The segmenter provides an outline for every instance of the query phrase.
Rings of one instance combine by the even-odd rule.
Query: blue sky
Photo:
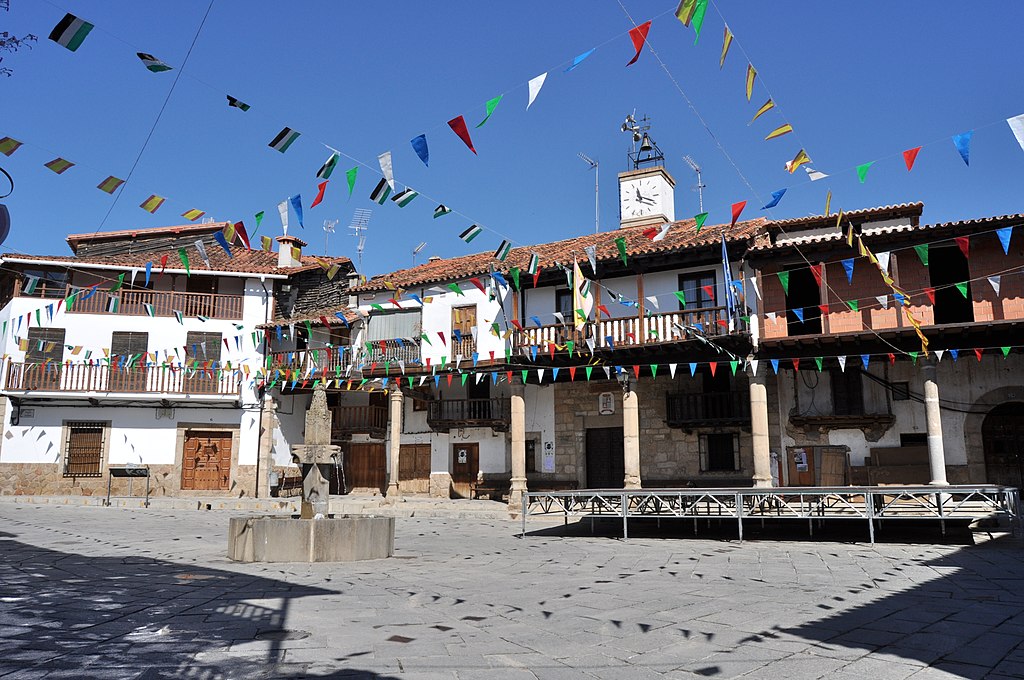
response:
[[[323,220],[340,220],[328,253],[354,257],[355,240],[345,230],[356,208],[373,208],[363,270],[370,274],[406,267],[418,242],[428,241],[424,254],[451,256],[494,249],[503,237],[519,245],[579,235],[593,230],[593,174],[575,154],[582,151],[601,162],[601,221],[604,232],[618,226],[617,172],[627,169],[628,137],[618,130],[626,113],[646,114],[676,182],[676,218],[698,213],[693,176],[680,157],[689,153],[703,165],[709,223],[728,221],[730,204],[747,199],[746,217],[756,216],[772,190],[790,188],[771,218],[786,218],[821,212],[830,188],[833,210],[923,200],[928,223],[1024,211],[1019,187],[1024,157],[1003,119],[1024,112],[1024,94],[1015,77],[1021,66],[1018,31],[1024,17],[1020,3],[993,3],[971,9],[945,2],[718,2],[709,9],[700,42],[672,16],[675,1],[621,0],[637,23],[654,18],[649,40],[673,76],[647,51],[629,69],[631,23],[618,2],[421,3],[273,2],[266,0],[216,0],[147,149],[108,218],[113,198],[94,188],[108,174],[126,177],[178,72],[149,73],[134,54],[142,50],[180,68],[209,2],[203,0],[142,4],[126,0],[12,0],[10,13],[0,13],[3,31],[39,34],[40,42],[3,60],[15,76],[0,80],[0,132],[26,144],[0,164],[16,177],[16,192],[6,200],[14,223],[4,251],[65,254],[65,234],[185,223],[180,214],[193,206],[220,220],[243,220],[252,233],[254,212],[267,211],[261,233],[280,234],[276,203],[301,192],[310,251],[323,252]],[[370,203],[378,153],[393,151],[396,180],[423,193],[406,208]],[[324,142],[365,164],[349,201],[342,172],[356,162],[342,157],[323,204],[311,210],[316,171],[329,153]],[[45,38],[67,11],[97,25],[75,54]],[[829,179],[813,183],[782,168],[802,146]],[[446,120],[464,114],[479,153],[476,157],[447,129]],[[304,133],[283,156],[266,145],[285,125]],[[959,158],[949,137],[975,128],[969,169]],[[546,70],[550,75],[535,104],[526,111],[527,81]],[[760,73],[751,103],[744,96],[745,51]],[[408,141],[425,132],[432,155],[428,169],[418,160]],[[724,20],[737,37],[723,70],[718,70]],[[59,177],[42,166],[57,154],[79,164]],[[487,100],[502,93],[504,99],[486,126],[476,130]],[[779,107],[748,127],[756,108],[768,98],[767,85]],[[137,207],[153,192],[169,199],[154,216]],[[906,172],[900,152],[925,144],[912,173]],[[487,230],[469,247],[457,235],[472,222]],[[764,134],[786,121],[797,133],[765,143]],[[563,73],[573,57],[593,47],[599,48],[574,72]],[[225,93],[252,104],[248,113],[226,107]],[[435,221],[431,214],[439,201],[457,212]],[[862,185],[853,167],[877,159]],[[710,136],[671,78],[698,109],[716,139]],[[721,144],[752,189],[717,145]]]

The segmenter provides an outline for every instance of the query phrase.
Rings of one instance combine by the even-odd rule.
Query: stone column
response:
[[[399,477],[399,466],[404,396],[397,386],[390,391],[390,469],[388,486],[386,496],[393,499],[400,497],[400,493],[398,485]]]
[[[941,414],[938,389],[936,378],[936,367],[934,361],[928,361],[923,365],[925,410],[927,431],[927,446],[931,480],[929,484],[937,486],[944,486],[948,485],[946,473],[941,423]]]
[[[516,384],[511,387],[510,405],[511,465],[511,488],[509,498],[509,510],[511,514],[518,514],[522,509],[522,501],[523,495],[527,490],[526,464],[525,421],[524,385]]]
[[[625,384],[623,398],[624,461],[625,474],[624,479],[624,489],[641,489],[640,465],[639,412],[638,399],[635,385],[630,383]]]
[[[764,375],[759,376],[755,374],[750,376],[749,384],[753,457],[753,487],[763,488],[772,487],[770,447],[767,394]]]
[[[260,498],[266,498],[270,496],[269,476],[273,470],[274,465],[273,456],[273,444],[276,415],[276,402],[269,391],[263,397],[264,408],[259,422],[260,434],[258,452],[258,473],[255,482],[257,493]]]

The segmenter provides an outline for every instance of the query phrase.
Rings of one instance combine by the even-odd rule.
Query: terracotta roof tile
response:
[[[890,217],[918,217],[922,214],[924,207],[923,202],[917,202],[867,208],[842,213],[844,217],[856,221],[863,221],[867,219],[881,220]],[[786,230],[803,226],[812,227],[827,224],[830,218],[834,223],[838,213],[829,216],[823,215],[814,215],[769,222],[768,227],[770,231]]]
[[[212,233],[223,229],[229,222],[215,222],[211,223],[190,224],[148,228],[74,234],[70,234],[65,238],[74,251],[78,244],[82,242],[114,240],[140,237],[173,236],[203,234]]]
[[[342,305],[299,315],[292,317],[279,319],[266,323],[257,325],[256,329],[269,329],[279,326],[300,323],[308,321],[314,326],[319,326],[323,325],[319,317],[325,317],[329,320],[331,325],[342,325],[340,321],[337,317],[337,313],[341,313],[350,324],[362,318],[357,313],[347,306]]]
[[[458,280],[487,273],[492,265],[498,270],[506,272],[517,266],[525,274],[532,253],[538,254],[541,268],[548,268],[558,262],[570,264],[574,256],[581,261],[588,259],[584,249],[589,246],[597,246],[597,262],[607,262],[620,259],[615,240],[625,236],[627,258],[713,246],[720,242],[721,234],[725,233],[728,242],[747,241],[757,235],[768,222],[763,217],[737,223],[733,229],[728,224],[706,225],[698,234],[694,229],[695,221],[691,219],[674,222],[665,238],[656,242],[644,235],[645,227],[634,227],[573,238],[554,242],[514,248],[504,263],[500,262],[489,252],[431,261],[414,267],[376,276],[363,285],[352,287],[353,291],[375,291],[388,289],[384,281],[400,288]]]

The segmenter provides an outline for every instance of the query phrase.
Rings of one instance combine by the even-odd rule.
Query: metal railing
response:
[[[1021,528],[1020,492],[1016,488],[994,485],[952,485],[947,487],[917,486],[735,488],[604,490],[585,490],[562,492],[526,492],[522,502],[522,531],[525,536],[527,515],[562,514],[567,522],[570,514],[578,516],[622,518],[624,538],[628,538],[628,519],[641,517],[691,519],[696,523],[699,519],[736,520],[738,537],[742,541],[744,520],[806,520],[812,536],[815,520],[859,519],[867,522],[870,543],[874,543],[877,520],[939,520],[944,535],[947,520],[970,521],[994,517],[1007,519],[1018,532]]]
[[[666,423],[671,426],[681,426],[704,423],[745,422],[750,420],[749,394],[741,391],[730,391],[728,392],[698,393],[666,393]]]
[[[236,371],[226,370],[163,366],[134,366],[130,368],[120,368],[103,364],[36,364],[10,363],[5,374],[5,389],[10,392],[30,391],[100,393],[164,393],[227,396],[239,395],[240,381]]]

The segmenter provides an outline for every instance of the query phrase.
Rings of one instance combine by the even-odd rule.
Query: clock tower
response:
[[[674,221],[674,180],[664,167],[664,156],[647,132],[649,126],[645,117],[638,123],[631,114],[622,125],[622,130],[633,134],[633,149],[628,155],[634,169],[619,173],[620,228],[657,225]]]

